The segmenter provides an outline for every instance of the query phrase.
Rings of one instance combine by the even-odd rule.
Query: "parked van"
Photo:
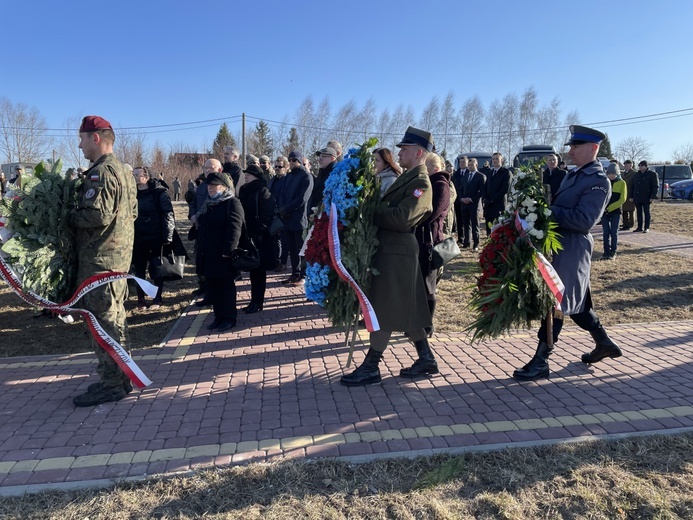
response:
[[[526,145],[521,148],[513,160],[513,168],[519,168],[522,166],[529,166],[542,161],[546,155],[551,154],[557,155],[559,163],[561,161],[561,157],[552,145],[544,145],[540,144],[538,145]]]
[[[480,172],[485,173],[484,168],[485,163],[488,162],[489,168],[492,163],[492,153],[488,152],[477,152],[473,151],[459,154],[458,156],[465,156],[469,159],[473,158],[477,159],[478,169]],[[457,158],[455,160],[454,168],[456,171],[459,167],[459,162]]]
[[[2,164],[0,167],[8,180],[15,176],[15,168],[17,165],[21,165],[26,173],[32,176],[34,172],[34,168],[38,163],[20,163],[14,162],[10,163]]]

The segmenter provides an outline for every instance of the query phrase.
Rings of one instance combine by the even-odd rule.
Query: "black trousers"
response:
[[[143,241],[141,242],[135,242],[133,248],[133,253],[132,262],[134,266],[135,274],[138,278],[146,279],[147,269],[150,259],[161,254],[161,241]],[[157,295],[158,298],[162,295],[163,281],[151,280],[159,289]],[[145,295],[143,290],[137,284],[137,291],[138,299],[143,299]]]
[[[470,245],[470,238],[474,248],[477,247],[480,241],[479,234],[478,209],[478,205],[473,203],[467,204],[461,203],[460,213],[461,215],[460,226],[462,229],[463,245],[468,246]],[[460,234],[459,227],[458,229],[458,235]]]
[[[236,323],[237,319],[236,296],[236,288],[234,278],[230,277],[219,278],[215,277],[207,277],[207,291],[206,295],[211,301],[215,318],[224,321],[229,321]]]
[[[599,319],[593,309],[591,297],[591,293],[588,291],[585,301],[584,311],[568,316],[581,328],[589,332],[596,330],[601,326]],[[556,318],[554,315],[553,324],[553,340],[555,344],[558,340],[564,321],[562,318]],[[538,340],[547,342],[547,326],[546,319],[542,319],[540,328],[538,332]]]
[[[301,271],[299,253],[303,245],[303,230],[294,231],[290,230],[284,230],[285,237],[289,256],[290,256],[292,268],[292,275],[299,276]]]
[[[267,271],[262,265],[260,268],[250,271],[249,276],[251,284],[251,302],[255,303],[261,306],[263,306],[266,288],[266,279]]]
[[[636,207],[637,215],[637,228],[642,230],[650,228],[651,217],[650,210],[650,203],[649,201],[646,203],[635,203]],[[644,226],[643,223],[643,213],[644,215]]]

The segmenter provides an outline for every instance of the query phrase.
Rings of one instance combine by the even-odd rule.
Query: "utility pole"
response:
[[[242,153],[241,164],[243,165],[243,169],[247,168],[246,159],[246,118],[245,113],[242,113]]]

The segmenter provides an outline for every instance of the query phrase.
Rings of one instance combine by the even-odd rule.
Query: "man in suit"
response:
[[[454,208],[457,227],[458,243],[463,244],[464,240],[462,224],[463,219],[462,212],[462,204],[460,199],[462,192],[462,180],[468,171],[468,157],[462,155],[457,158],[458,168],[452,173],[452,182],[458,197],[454,202]],[[466,245],[469,245],[468,240]]]
[[[425,327],[431,327],[432,321],[425,289],[424,281],[419,264],[419,245],[412,230],[432,214],[432,189],[425,165],[427,156],[433,149],[432,133],[409,126],[399,145],[399,164],[407,170],[399,176],[385,194],[375,212],[374,222],[378,228],[378,248],[373,260],[373,267],[380,273],[373,278],[368,296],[380,324],[380,330],[370,333],[370,347],[363,363],[353,372],[342,377],[340,381],[344,386],[364,386],[381,382],[379,363],[387,347],[393,331],[403,331],[416,347],[418,358],[414,365],[399,372],[401,377],[409,378],[438,373],[437,363],[428,343]]]
[[[556,194],[567,172],[568,171],[558,168],[558,157],[554,154],[550,154],[544,157],[547,166],[543,173],[543,184],[547,184],[550,185],[550,192],[552,200]]]
[[[478,214],[479,202],[482,196],[486,179],[484,175],[477,170],[477,159],[473,158],[468,161],[468,171],[462,176],[458,198],[460,202],[460,213],[461,217],[458,229],[461,227],[463,237],[462,248],[469,248],[471,242],[474,252],[478,251],[479,241],[479,229]]]
[[[505,208],[506,202],[511,180],[511,175],[509,170],[503,166],[504,156],[499,152],[492,153],[492,162],[491,169],[487,176],[483,196],[484,216],[486,223],[487,236],[490,235],[493,221],[501,215]]]
[[[548,345],[547,319],[542,320],[538,335],[539,342],[534,357],[523,367],[514,371],[513,378],[520,380],[533,380],[549,376],[548,359],[559,336],[566,314],[581,328],[589,332],[595,343],[595,349],[581,356],[582,362],[593,364],[608,358],[616,358],[622,355],[620,348],[610,339],[593,309],[590,288],[591,260],[594,242],[589,230],[598,223],[611,197],[611,184],[597,158],[599,143],[607,137],[601,131],[578,125],[570,125],[571,138],[565,145],[571,147],[568,154],[576,168],[568,173],[552,201],[550,208],[558,229],[562,250],[554,255],[552,263],[565,288],[560,310],[555,310],[553,318],[553,343]]]

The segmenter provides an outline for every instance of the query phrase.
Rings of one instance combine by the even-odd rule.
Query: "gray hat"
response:
[[[616,163],[610,163],[607,168],[606,173],[609,174],[613,174],[620,175],[620,169],[618,164]]]
[[[338,155],[337,151],[334,148],[330,147],[325,147],[315,152],[315,154],[319,156],[322,155],[326,155],[331,156],[336,158]]]

